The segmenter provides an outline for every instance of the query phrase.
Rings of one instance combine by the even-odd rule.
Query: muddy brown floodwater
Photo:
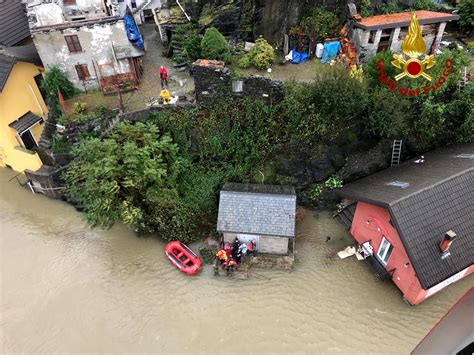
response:
[[[121,224],[107,231],[89,229],[75,210],[67,204],[36,195],[8,180],[15,173],[6,169],[0,169],[1,312],[0,324],[2,352],[133,352],[228,353],[232,352],[383,353],[408,353],[437,320],[473,283],[472,276],[453,285],[416,307],[407,307],[394,285],[376,280],[368,265],[354,259],[330,262],[327,256],[350,243],[349,237],[330,217],[329,212],[310,212],[297,226],[297,245],[299,262],[293,272],[261,271],[244,280],[213,276],[211,268],[206,266],[195,278],[181,274],[165,259],[163,249],[164,243],[155,239],[140,239]],[[325,244],[326,235],[332,236],[331,243]]]

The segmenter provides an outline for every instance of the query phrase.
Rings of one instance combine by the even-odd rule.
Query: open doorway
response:
[[[24,147],[29,150],[33,150],[34,148],[38,146],[38,145],[35,139],[31,133],[30,130],[27,130],[20,134],[20,138],[23,143]]]

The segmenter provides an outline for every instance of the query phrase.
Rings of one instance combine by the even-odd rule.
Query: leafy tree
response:
[[[58,89],[60,89],[64,99],[68,99],[72,97],[75,93],[75,89],[73,85],[64,72],[60,70],[58,66],[52,66],[46,73],[44,80],[41,87],[45,90],[49,100],[53,102],[58,102]]]
[[[459,14],[460,18],[458,24],[459,22],[459,25],[467,29],[472,29],[474,26],[474,0],[464,0],[459,6]]]
[[[325,38],[329,36],[334,35],[338,32],[339,22],[337,16],[332,12],[330,12],[321,7],[316,7],[318,8],[313,9],[311,13],[302,20],[300,24],[310,37],[310,52],[312,56],[314,53],[317,38],[320,37]]]
[[[361,0],[360,3],[360,15],[363,17],[368,17],[372,15],[372,8],[371,1],[369,0]]]
[[[255,44],[243,58],[239,62],[239,66],[244,68],[252,64],[261,69],[266,69],[270,67],[275,61],[275,52],[272,46],[263,38],[258,38]]]
[[[229,45],[223,35],[222,35],[216,28],[212,27],[207,29],[201,42],[201,53],[204,59],[221,60],[227,63],[230,62],[231,55],[230,52]]]
[[[432,0],[416,0],[411,7],[411,9],[416,11],[419,10],[427,10],[434,11],[439,10],[439,6]]]
[[[385,14],[391,14],[401,12],[401,8],[398,5],[398,4],[397,0],[387,0],[387,2],[383,4],[382,8],[382,12]],[[416,0],[419,1],[431,1],[432,3],[432,0]]]
[[[139,233],[158,231],[163,238],[186,238],[190,233],[182,219],[190,216],[191,212],[180,202],[177,187],[177,181],[185,162],[180,156],[177,146],[168,134],[161,134],[156,126],[150,123],[138,123],[134,125],[126,123],[120,123],[108,138],[102,141],[96,138],[86,139],[74,150],[75,160],[64,176],[67,188],[67,195],[85,206],[85,218],[91,225],[109,228],[117,221],[121,221]]]
[[[365,68],[366,77],[372,90],[377,90],[381,88],[385,90],[387,86],[380,82],[379,77],[382,73],[393,79],[398,73],[398,69],[391,65],[391,61],[393,60],[393,52],[390,50],[385,50],[378,53],[370,59],[368,63]],[[379,67],[381,66],[385,67],[384,71],[379,73],[382,69]],[[378,65],[375,63],[379,63]]]
[[[184,39],[182,43],[183,51],[182,53],[188,63],[191,63],[197,59],[201,58],[201,38],[197,35],[190,35]]]
[[[287,83],[285,98],[281,108],[284,113],[286,124],[285,131],[288,136],[304,145],[309,146],[322,142],[330,142],[338,137],[347,129],[356,129],[360,122],[360,117],[365,117],[368,97],[366,83],[350,79],[348,71],[342,66],[336,66],[323,77],[310,83]]]

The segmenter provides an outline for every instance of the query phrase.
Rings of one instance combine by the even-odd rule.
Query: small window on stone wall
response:
[[[240,93],[243,92],[243,81],[241,80],[236,80],[232,81],[232,92],[236,93]]]

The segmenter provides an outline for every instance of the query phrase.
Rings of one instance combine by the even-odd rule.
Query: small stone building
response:
[[[359,63],[365,63],[378,52],[389,49],[395,52],[399,52],[404,38],[406,36],[413,12],[406,12],[361,18],[359,14],[355,13],[355,7],[349,7],[351,12],[349,36],[350,40],[354,43],[357,51],[357,58]],[[422,30],[423,38],[426,44],[426,54],[434,51],[441,41],[447,22],[460,19],[458,15],[446,13],[427,11],[415,11],[418,20]]]
[[[293,251],[295,236],[296,195],[293,187],[265,185],[226,183],[220,193],[217,231],[223,234],[223,240],[230,243],[237,237],[240,242],[249,242],[254,239],[257,244],[258,252],[263,253],[281,255],[287,255],[290,251],[289,247],[291,242]]]
[[[139,82],[143,73],[140,57],[144,55],[144,49],[138,45],[138,41],[132,43],[130,33],[136,38],[141,37],[133,21],[110,13],[109,9],[101,1],[91,0],[84,2],[71,0],[62,2],[62,6],[42,0],[42,4],[29,6],[30,27],[33,40],[43,63],[46,68],[56,65],[65,72],[76,88],[80,90],[86,90],[99,88],[104,91],[115,90],[118,85],[122,83]]]

